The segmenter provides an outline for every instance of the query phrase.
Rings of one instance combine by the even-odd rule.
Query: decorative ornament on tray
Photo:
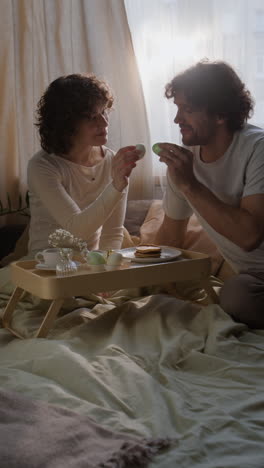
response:
[[[71,249],[80,252],[83,259],[90,267],[96,271],[99,271],[115,269],[121,265],[123,258],[122,254],[111,249],[104,251],[90,251],[87,247],[86,242],[79,238],[73,236],[70,232],[60,228],[56,230],[51,234],[49,236],[48,241],[49,245],[55,248],[59,248],[61,254],[62,260],[62,264],[65,259],[66,252],[64,251],[69,251]]]
[[[85,259],[89,251],[86,242],[79,238],[73,236],[70,232],[63,229],[58,229],[53,232],[53,233],[49,235],[48,242],[52,247],[65,248],[71,248],[80,252],[83,258]]]

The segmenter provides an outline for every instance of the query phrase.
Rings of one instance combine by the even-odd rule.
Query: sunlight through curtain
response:
[[[1,39],[0,44],[0,106],[1,112],[0,135],[0,155],[1,161],[0,184],[0,199],[4,200],[7,191],[15,198],[18,191],[26,190],[26,174],[28,161],[39,148],[39,143],[34,123],[34,112],[40,96],[51,81],[61,75],[83,72],[92,72],[109,82],[115,93],[115,110],[111,115],[108,146],[116,151],[123,146],[144,143],[148,149],[147,154],[135,170],[130,185],[130,198],[152,198],[152,156],[142,88],[135,59],[123,0],[0,0],[1,15],[0,22]]]
[[[173,122],[177,108],[164,97],[164,86],[178,72],[206,57],[215,60],[224,60],[232,65],[250,90],[256,102],[255,112],[251,122],[264,128],[264,0],[125,0],[126,10],[143,87],[152,142],[164,141],[180,143],[181,139],[178,128]],[[162,175],[165,170],[165,165],[160,163],[157,157],[153,156],[155,163],[155,173]]]

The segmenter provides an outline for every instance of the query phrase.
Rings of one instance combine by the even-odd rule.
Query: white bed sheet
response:
[[[7,330],[0,329],[0,384],[3,389],[15,390],[33,398],[64,406],[88,415],[111,429],[148,437],[175,437],[175,447],[157,457],[149,466],[163,468],[264,468],[263,446],[264,396],[263,374],[264,354],[264,331],[249,331],[245,325],[235,324],[216,304],[202,308],[166,295],[159,294],[137,299],[135,290],[134,297],[129,302],[127,296],[115,296],[112,302],[97,299],[96,311],[105,312],[93,321],[83,322],[78,312],[69,312],[57,319],[56,326],[50,339],[29,339],[22,341],[11,336]],[[28,325],[37,326],[38,316],[47,303],[26,295],[22,304],[16,315],[16,325],[22,332]],[[4,306],[11,290],[7,270],[2,269],[0,281],[0,306]],[[91,297],[81,305],[95,306],[97,298]],[[68,301],[68,310],[72,309],[74,304]]]

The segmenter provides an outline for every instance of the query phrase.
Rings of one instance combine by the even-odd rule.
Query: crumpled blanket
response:
[[[79,312],[85,308],[92,311],[93,315],[99,315],[128,301],[133,300],[152,295],[161,294],[168,294],[182,300],[187,300],[202,305],[207,305],[213,303],[204,290],[200,287],[199,282],[191,281],[174,283],[165,283],[160,285],[137,288],[132,288],[115,291],[109,291],[105,293],[95,294],[87,290],[86,297],[72,297],[66,299],[56,320],[54,325],[48,334],[49,338],[56,335],[63,330],[68,330],[73,327],[83,323],[83,315]],[[17,305],[13,315],[12,327],[25,337],[33,337],[36,331],[40,325],[50,305],[50,301],[33,296],[29,293],[25,292]],[[14,290],[14,286],[10,278],[10,265],[0,269],[0,318]],[[221,288],[222,282],[211,275],[211,284],[216,291]],[[29,255],[22,260],[31,259]]]
[[[126,297],[115,297],[116,303],[90,302],[98,317],[92,320],[82,321],[77,310],[66,312],[59,316],[48,339],[17,340],[6,330],[0,328],[0,387],[8,391],[16,391],[34,400],[40,400],[64,407],[90,418],[112,431],[141,439],[165,437],[174,440],[171,448],[155,456],[150,466],[162,468],[210,468],[214,467],[243,468],[263,468],[263,440],[264,394],[263,381],[264,331],[249,331],[245,325],[236,323],[216,304],[204,307],[179,300],[169,295],[157,294],[128,301]],[[15,324],[19,331],[37,324],[38,315],[42,312],[41,304],[26,295],[16,313]],[[1,293],[3,304],[8,293]]]
[[[0,440],[1,468],[34,468],[38,467],[45,468],[123,468],[146,467],[153,456],[163,449],[167,449],[171,442],[167,439],[141,439],[125,434],[115,433],[96,423],[92,419],[64,408],[39,401],[33,401],[17,393],[0,390]]]

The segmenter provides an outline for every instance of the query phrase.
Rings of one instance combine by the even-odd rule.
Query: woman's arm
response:
[[[122,247],[123,237],[124,237],[123,228],[126,210],[127,200],[127,189],[126,194],[116,205],[112,212],[111,216],[107,218],[107,219],[103,225],[99,243],[99,248],[103,250],[112,249],[119,249]]]
[[[68,187],[64,187],[62,174],[63,168],[60,167],[59,161],[54,160],[55,164],[47,159],[39,157],[34,158],[29,162],[28,169],[28,180],[29,190],[37,195],[45,208],[61,227],[76,236],[87,240],[98,228],[102,226],[111,215],[116,205],[124,198],[124,204],[126,200],[126,189],[129,177],[135,165],[139,155],[139,151],[135,150],[135,146],[129,146],[120,149],[113,157],[111,170],[112,182],[107,185],[102,187],[102,191],[97,198],[93,201],[85,208],[81,210],[78,205],[72,198],[67,191]]]
[[[126,192],[118,191],[111,182],[106,186],[95,200],[85,208],[82,211],[77,204],[68,193],[62,182],[62,177],[59,169],[45,161],[37,160],[31,160],[28,166],[28,182],[29,190],[37,195],[43,205],[48,212],[62,228],[69,231],[75,236],[87,239],[102,225],[111,214],[117,203],[124,197],[126,197]]]

